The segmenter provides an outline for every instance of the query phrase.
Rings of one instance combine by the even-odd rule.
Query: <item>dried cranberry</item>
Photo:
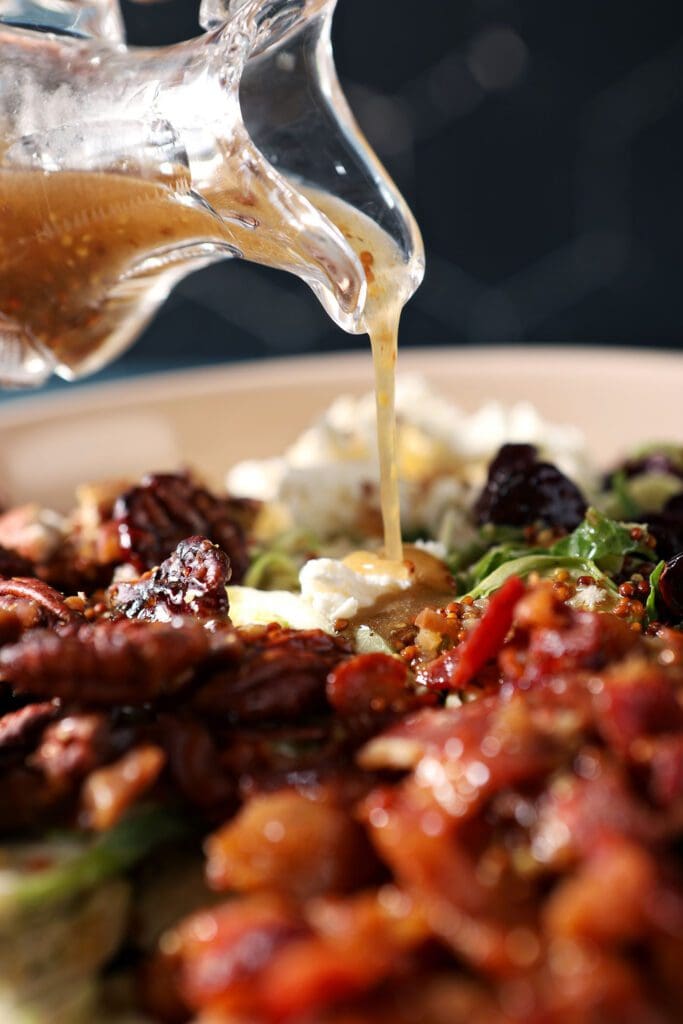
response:
[[[248,564],[245,536],[245,531],[254,512],[254,503],[244,502],[228,497],[218,497],[194,482],[189,476],[180,474],[155,474],[144,477],[141,483],[120,496],[114,505],[113,518],[118,525],[121,546],[139,571],[151,569],[168,557],[181,540],[193,535],[204,536],[220,546],[230,558],[234,583],[241,581]]]
[[[664,610],[669,617],[679,622],[683,617],[683,551],[667,562],[659,580],[659,602],[660,610]]]
[[[502,447],[489,467],[488,480],[474,506],[474,514],[477,522],[522,526],[541,521],[549,525],[572,529],[583,519],[587,505],[579,489],[552,464],[537,460],[537,449],[533,445],[511,444]]]
[[[229,557],[218,547],[204,537],[194,536],[180,542],[174,552],[156,569],[135,581],[115,584],[110,587],[107,595],[110,607],[133,619],[168,621],[175,615],[191,613],[201,620],[225,619],[228,612],[227,584],[231,577]]]

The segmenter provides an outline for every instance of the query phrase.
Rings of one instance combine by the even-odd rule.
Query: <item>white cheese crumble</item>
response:
[[[380,597],[410,588],[411,579],[400,579],[388,574],[356,571],[342,561],[328,558],[309,560],[302,568],[300,573],[301,597],[333,627],[338,620],[351,619],[363,608],[372,607]]]
[[[609,595],[605,588],[595,584],[577,589],[574,595],[567,603],[577,610],[592,611],[596,610],[608,600]]]
[[[595,474],[590,470],[584,438],[575,427],[546,423],[529,403],[520,403],[508,408],[492,401],[470,415],[436,392],[421,377],[398,377],[396,389],[397,433],[397,458],[401,491],[402,523],[411,533],[423,529],[439,537],[446,512],[451,518],[450,534],[466,528],[467,513],[484,480],[490,460],[505,442],[528,442],[538,446],[541,457],[553,462],[584,489],[592,487]],[[237,464],[227,475],[229,492],[280,504],[287,512],[291,525],[313,532],[322,539],[349,533],[368,535],[369,512],[377,514],[379,504],[375,398],[372,391],[361,397],[341,396],[297,440],[281,458]]]

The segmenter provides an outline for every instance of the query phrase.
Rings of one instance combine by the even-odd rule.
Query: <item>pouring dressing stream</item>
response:
[[[134,340],[176,283],[190,271],[219,259],[239,257],[293,272],[307,282],[337,324],[350,333],[369,332],[375,365],[382,504],[387,558],[399,561],[402,554],[394,447],[393,384],[398,323],[402,307],[421,282],[424,266],[422,242],[411,213],[360,133],[338,85],[329,35],[336,0],[203,0],[200,17],[206,34],[186,43],[154,50],[125,47],[118,8],[114,0],[0,0],[0,379],[13,384],[38,384],[53,372],[70,379],[101,367]]]

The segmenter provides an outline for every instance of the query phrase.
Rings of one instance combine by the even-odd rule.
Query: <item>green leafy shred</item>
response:
[[[611,476],[610,484],[612,493],[611,497],[616,504],[616,509],[619,516],[628,517],[634,517],[639,515],[641,511],[640,507],[631,493],[629,488],[628,479],[624,470],[619,470]]]
[[[618,573],[622,568],[627,555],[637,555],[648,561],[656,560],[652,550],[640,539],[634,539],[633,532],[636,528],[646,534],[648,528],[643,524],[617,522],[604,515],[594,508],[588,508],[584,521],[570,534],[557,542],[549,549],[553,554],[574,556],[591,560],[604,574],[611,575]]]
[[[648,622],[656,621],[658,615],[657,598],[659,587],[659,581],[666,564],[662,559],[654,568],[650,576],[650,589],[646,603],[646,613]]]
[[[533,572],[547,574],[559,568],[565,568],[575,575],[589,575],[609,589],[617,590],[610,576],[621,571],[627,556],[638,556],[644,560],[655,561],[654,554],[641,538],[633,536],[635,526],[645,534],[647,528],[641,524],[623,523],[610,519],[594,508],[589,508],[583,521],[573,532],[547,548],[523,547],[515,543],[494,546],[469,570],[470,594],[475,599],[488,596],[499,588],[513,575],[526,577]]]
[[[299,572],[303,563],[306,559],[318,554],[320,550],[320,541],[308,531],[294,529],[280,535],[266,548],[259,548],[254,552],[252,560],[243,582],[244,586],[261,590],[282,590],[297,591],[299,587]]]
[[[10,886],[3,886],[0,892],[0,918],[11,912],[42,906],[51,901],[59,901],[94,887],[107,879],[123,874],[158,846],[187,834],[191,826],[179,813],[157,806],[140,806],[111,829],[81,847],[76,847],[72,855],[44,870],[17,873],[16,881]]]

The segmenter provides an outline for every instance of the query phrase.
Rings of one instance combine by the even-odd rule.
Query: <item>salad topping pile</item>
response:
[[[408,534],[402,563],[383,557],[363,403],[342,402],[281,460],[233,469],[230,495],[215,494],[189,474],[152,474],[139,482],[84,485],[68,519],[33,505],[8,510],[0,522],[0,1019],[33,1024],[158,1021],[209,1024],[559,1024],[675,1021],[683,998],[683,883],[683,448],[660,444],[633,454],[603,475],[591,469],[575,431],[545,427],[532,411],[487,409],[469,420],[413,383],[399,388],[399,455]]]

